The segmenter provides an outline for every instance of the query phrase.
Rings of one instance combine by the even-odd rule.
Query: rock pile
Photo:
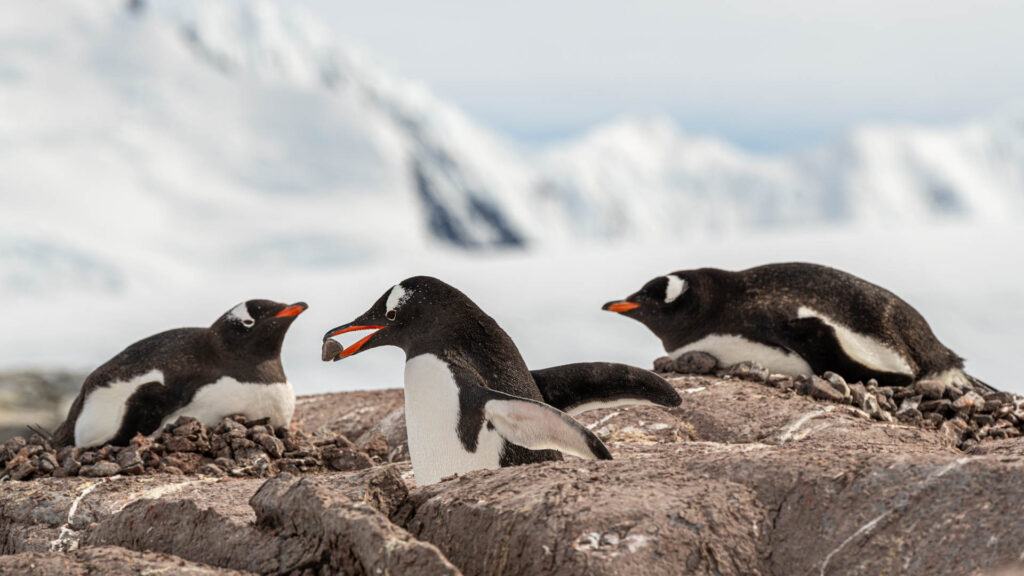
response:
[[[823,402],[795,391],[735,377],[681,376],[669,378],[683,400],[678,407],[620,406],[580,414],[580,423],[605,438],[614,461],[565,460],[470,473],[419,487],[408,462],[393,462],[351,472],[320,471],[264,478],[231,476],[123,475],[105,478],[66,477],[0,482],[0,573],[33,575],[154,573],[249,574],[544,574],[606,576],[625,574],[787,575],[792,574],[881,574],[990,576],[1021,565],[1024,523],[1016,520],[1024,484],[1024,437],[985,441],[966,453],[955,448],[939,430],[911,424],[874,420],[853,403]],[[405,436],[401,389],[299,397],[291,431],[333,431],[363,446],[376,445],[394,456],[408,451],[391,439]]]
[[[0,449],[0,480],[26,480],[43,477],[107,477],[118,475],[164,474],[245,477],[269,477],[281,472],[302,473],[330,470],[347,471],[368,468],[380,462],[383,456],[371,446],[359,449],[342,434],[326,431],[311,433],[271,426],[265,420],[248,422],[244,416],[236,415],[222,420],[216,427],[209,428],[194,418],[181,417],[152,439],[138,435],[125,447],[107,445],[97,448],[64,447],[58,450],[36,433],[28,439],[16,437],[4,443]]]
[[[712,356],[699,352],[690,352],[677,359],[664,357],[654,361],[655,370],[663,373],[700,374],[716,373],[719,377],[739,379],[761,383],[783,391],[789,391],[818,400],[848,405],[864,413],[865,417],[886,422],[898,422],[939,430],[961,450],[969,450],[985,439],[1018,438],[1024,433],[1024,398],[1007,392],[993,392],[968,385],[962,386],[950,385],[938,380],[922,380],[906,386],[882,386],[874,379],[863,382],[849,383],[841,376],[830,371],[820,376],[799,376],[795,378],[770,372],[757,362],[743,362],[724,370],[717,370],[717,360]]]

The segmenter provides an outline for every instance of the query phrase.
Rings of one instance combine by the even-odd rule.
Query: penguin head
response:
[[[324,343],[335,336],[349,332],[373,330],[372,332],[341,351],[332,360],[339,360],[371,348],[387,345],[400,347],[408,354],[416,344],[443,338],[442,332],[448,329],[451,323],[450,319],[475,307],[467,297],[455,288],[435,278],[427,276],[418,276],[404,280],[390,288],[364,313],[351,322],[329,330],[323,337]]]
[[[623,300],[609,302],[603,305],[602,309],[618,313],[641,322],[657,334],[661,334],[663,328],[677,326],[688,317],[694,317],[700,303],[693,285],[697,279],[693,273],[683,271],[657,277],[649,281],[638,291]]]
[[[309,307],[302,302],[289,305],[268,300],[250,300],[238,304],[219,318],[210,328],[225,348],[236,353],[254,354],[261,359],[279,357],[285,333],[296,318]]]

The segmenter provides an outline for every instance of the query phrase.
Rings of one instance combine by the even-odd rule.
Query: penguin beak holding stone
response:
[[[613,301],[603,305],[601,309],[618,313],[624,313],[639,308],[641,304],[625,300]]]
[[[356,320],[328,331],[323,338],[322,361],[337,361],[353,355],[363,349],[377,333],[388,326],[369,320],[365,315]],[[332,338],[339,335],[351,332],[370,330],[374,331],[346,348]]]

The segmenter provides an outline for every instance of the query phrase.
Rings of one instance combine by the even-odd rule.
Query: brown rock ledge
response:
[[[1024,442],[1017,438],[981,443],[964,453],[942,430],[874,419],[852,406],[819,401],[758,383],[705,376],[673,379],[684,400],[678,408],[618,408],[588,413],[580,419],[607,442],[616,459],[609,462],[567,461],[473,473],[426,487],[416,487],[406,462],[387,463],[356,472],[282,475],[272,479],[159,475],[97,479],[59,478],[0,483],[0,553],[0,574],[28,558],[38,565],[68,566],[88,575],[95,553],[118,554],[124,566],[136,562],[193,562],[196,569],[281,574],[371,573],[560,574],[980,574],[998,570],[1013,574],[1024,550]],[[404,436],[401,390],[314,396],[301,399],[296,421],[304,431],[326,430],[346,435],[362,447],[382,441],[399,461],[404,447],[393,443],[399,429]]]

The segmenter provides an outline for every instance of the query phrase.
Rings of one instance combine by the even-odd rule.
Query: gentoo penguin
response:
[[[617,364],[593,363],[574,364],[530,372],[510,336],[462,292],[436,278],[421,276],[407,279],[387,290],[370,309],[354,321],[328,331],[324,337],[324,358],[337,360],[377,346],[390,345],[403,349],[406,355],[405,374],[405,409],[409,450],[418,485],[434,484],[444,477],[473,470],[560,459],[559,451],[590,459],[611,459],[605,444],[569,415],[595,408],[640,403],[674,406],[682,402],[673,388],[661,378],[645,370]],[[334,336],[358,330],[374,330],[344,350],[330,339]]]
[[[776,374],[809,375],[832,371],[851,381],[864,381],[873,378],[883,385],[905,385],[920,379],[937,379],[962,388],[967,382],[992,389],[963,372],[963,360],[938,340],[925,320],[912,306],[883,288],[834,268],[804,263],[768,264],[736,272],[710,268],[680,271],[655,278],[624,300],[609,302],[603,308],[640,321],[659,337],[670,357],[677,358],[688,352],[702,352],[712,355],[725,367],[744,361],[757,361]]]
[[[65,421],[52,436],[56,445],[98,446],[107,443],[124,445],[138,433],[149,436],[181,416],[192,416],[209,426],[226,416],[240,413],[250,419],[269,418],[274,427],[289,425],[294,409],[294,392],[284,373],[280,357],[283,340],[290,325],[308,306],[304,303],[287,305],[267,300],[249,300],[232,308],[208,328],[180,328],[156,334],[133,344],[88,375]]]

